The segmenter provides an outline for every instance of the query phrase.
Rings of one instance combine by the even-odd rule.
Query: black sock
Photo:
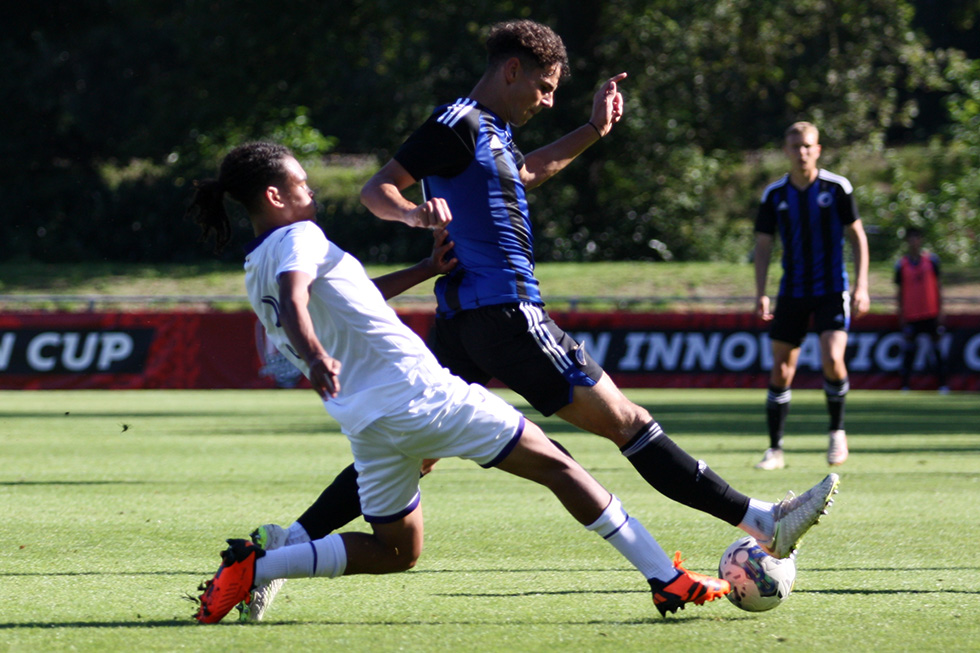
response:
[[[937,375],[939,386],[944,388],[947,384],[946,377],[945,362],[941,347],[941,338],[937,338],[933,340],[933,353],[935,357]]]
[[[780,388],[770,385],[768,390],[766,406],[768,427],[770,442],[770,448],[781,449],[785,423],[788,415],[791,398],[791,390],[787,388]]]
[[[359,500],[356,469],[352,463],[340,473],[309,508],[297,520],[303,527],[312,540],[321,539],[328,534],[352,521],[362,514]]]
[[[832,381],[825,378],[824,383],[824,389],[826,394],[827,408],[830,420],[829,427],[831,431],[844,429],[845,401],[847,392],[849,391],[849,382],[847,378],[837,381]]]
[[[910,387],[910,382],[916,347],[916,342],[914,333],[906,334],[904,342],[904,350],[902,360],[901,376],[902,380],[902,387],[906,388]]]
[[[749,505],[749,497],[738,492],[711,470],[703,461],[695,460],[665,435],[657,422],[651,419],[621,450],[628,459],[650,485],[669,498],[688,506],[705,512],[736,526],[743,520]]]

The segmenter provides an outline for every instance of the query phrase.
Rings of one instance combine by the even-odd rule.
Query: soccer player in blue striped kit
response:
[[[669,498],[712,515],[749,533],[775,557],[788,557],[803,533],[818,520],[837,488],[838,477],[832,474],[803,494],[774,504],[751,498],[735,490],[703,462],[692,457],[669,438],[646,409],[630,401],[579,343],[562,331],[546,313],[534,274],[532,228],[525,191],[549,179],[610,131],[623,115],[623,99],[617,85],[627,77],[623,72],[607,80],[595,94],[589,120],[549,145],[524,155],[514,142],[511,126],[521,126],[539,112],[552,106],[559,83],[568,73],[568,59],[561,38],[545,25],[526,20],[495,24],[487,39],[487,70],[467,96],[438,108],[363,188],[360,199],[378,217],[422,228],[448,228],[457,266],[436,282],[438,312],[430,347],[441,364],[466,381],[483,385],[494,377],[523,396],[539,413],[557,416],[582,429],[611,440],[648,483]],[[357,517],[357,469],[346,468],[303,515],[287,528],[268,523],[253,532],[253,540],[268,548],[321,537]],[[279,586],[270,583],[254,591],[247,618],[260,619]],[[420,205],[406,198],[401,191],[420,182],[425,196]]]
[[[847,459],[849,450],[844,426],[845,401],[849,388],[845,357],[850,320],[866,314],[869,308],[868,271],[868,242],[854,201],[852,184],[845,178],[821,169],[817,165],[821,151],[818,128],[807,122],[796,122],[786,130],[783,150],[790,162],[790,173],[765,188],[755,226],[756,240],[754,257],[756,285],[756,314],[764,320],[772,322],[770,333],[773,360],[766,405],[770,444],[756,468],[766,470],[784,468],[783,433],[791,399],[791,385],[796,372],[801,346],[812,320],[814,330],[819,334],[822,367],[829,420],[827,461],[831,465],[840,465]],[[767,278],[775,235],[778,231],[783,247],[782,265],[783,272],[774,313],[766,292]],[[845,236],[852,246],[855,270],[854,288],[851,296],[843,248]]]

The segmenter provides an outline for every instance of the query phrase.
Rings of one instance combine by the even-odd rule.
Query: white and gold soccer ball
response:
[[[777,559],[765,553],[754,538],[746,536],[738,540],[728,547],[722,556],[719,565],[719,577],[731,583],[732,590],[726,597],[739,608],[747,611],[758,612],[773,609],[789,596],[793,588],[796,577],[796,568],[794,558]]]

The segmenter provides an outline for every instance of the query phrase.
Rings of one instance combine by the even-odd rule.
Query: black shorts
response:
[[[778,296],[770,333],[770,339],[785,342],[797,347],[801,345],[810,327],[812,317],[813,329],[817,334],[827,331],[849,331],[850,317],[849,292],[816,297],[798,298]]]
[[[441,364],[468,382],[484,385],[493,377],[519,394],[546,417],[571,403],[574,386],[594,386],[604,372],[581,345],[560,329],[540,306],[524,303],[496,305],[461,311],[451,318],[437,318],[428,344]]]

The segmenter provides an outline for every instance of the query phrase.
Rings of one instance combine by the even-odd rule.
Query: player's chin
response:
[[[529,112],[521,119],[514,125],[519,127],[524,125],[528,123],[536,114],[536,112]]]

